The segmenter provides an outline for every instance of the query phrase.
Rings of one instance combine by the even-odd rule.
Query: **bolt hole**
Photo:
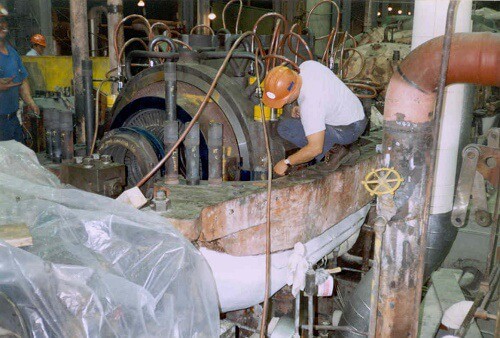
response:
[[[462,222],[461,218],[457,218],[454,220],[458,223],[462,223]]]

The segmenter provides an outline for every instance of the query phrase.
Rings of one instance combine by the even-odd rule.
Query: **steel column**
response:
[[[197,25],[201,25],[201,24],[205,25],[210,26],[210,20],[208,19],[208,15],[210,12],[210,1],[208,0],[197,0]]]
[[[108,52],[110,63],[110,70],[117,68],[119,63],[117,57],[116,52],[114,48],[115,40],[115,29],[120,22],[123,18],[123,0],[107,0],[107,10],[108,32]],[[118,35],[118,48],[120,49],[123,45],[124,41],[124,37],[123,28],[121,28]],[[118,90],[116,84],[113,84],[112,89],[113,94],[117,94]]]
[[[95,113],[94,106],[93,87],[93,83],[92,60],[83,60],[82,63],[83,92],[84,110],[85,132],[85,139],[87,155],[90,155],[92,146],[92,142],[95,131]]]
[[[351,19],[351,1],[349,0],[343,0],[342,3],[342,10],[341,8],[342,14],[342,31],[350,31]]]
[[[209,125],[208,137],[209,157],[209,175],[208,179],[210,184],[220,184],[222,181],[222,162],[223,140],[223,127],[221,123],[216,123],[214,122]]]
[[[165,92],[166,118],[169,121],[173,121],[177,119],[177,76],[176,63],[171,61],[167,61],[164,65]]]
[[[190,131],[187,135],[184,141],[185,148],[186,166],[186,179],[188,185],[199,185],[200,181],[200,158],[199,154],[200,136],[199,124],[195,123]]]
[[[176,120],[166,120],[164,126],[164,141],[165,151],[167,152],[172,149],[179,137],[179,122]],[[177,149],[167,161],[165,165],[166,168],[165,181],[168,184],[179,184],[178,171],[178,152]]]
[[[84,110],[85,104],[84,102],[83,87],[82,60],[89,60],[89,46],[88,31],[87,8],[87,0],[70,0],[70,14],[71,36],[71,41],[73,65],[73,72],[74,74],[73,83],[75,98],[75,106],[77,130],[77,143],[83,143],[85,140],[84,125]]]

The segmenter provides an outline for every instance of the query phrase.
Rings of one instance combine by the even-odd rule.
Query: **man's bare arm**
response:
[[[35,114],[40,115],[40,110],[38,106],[35,103],[31,95],[31,93],[29,83],[27,79],[24,79],[22,83],[19,90],[20,90],[20,95],[23,101],[32,109]]]

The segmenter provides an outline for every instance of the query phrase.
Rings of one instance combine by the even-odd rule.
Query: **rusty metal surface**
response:
[[[499,34],[489,33],[454,33],[452,39],[450,61],[446,81],[447,84],[456,83],[470,83],[499,86],[500,82],[500,69],[498,65],[500,62],[500,38]],[[425,91],[431,92],[435,89],[437,85],[439,69],[441,63],[443,40],[442,36],[431,40],[415,49],[403,62],[401,65],[402,72],[417,85]]]
[[[422,45],[410,54],[401,65],[401,71],[393,76],[389,85],[386,101],[384,135],[384,167],[394,167],[405,178],[405,182],[396,193],[394,197],[382,196],[378,201],[378,213],[389,221],[384,237],[383,244],[379,299],[379,314],[376,337],[415,337],[417,333],[418,318],[424,265],[428,215],[427,203],[430,199],[429,178],[432,174],[433,162],[432,147],[434,139],[433,127],[436,122],[433,114],[436,97],[434,91],[438,82],[438,77],[443,41],[442,37],[430,41]],[[498,62],[500,47],[500,37],[489,34],[455,34],[452,43],[447,83],[464,82],[476,82],[480,84],[494,84],[500,81]]]
[[[224,147],[230,155],[226,157],[226,162],[234,167],[238,165],[240,157],[242,158],[242,170],[254,170],[254,167],[260,165],[260,159],[266,156],[258,145],[260,137],[255,137],[255,129],[252,125],[259,124],[253,120],[253,105],[243,94],[242,86],[226,76],[222,76],[210,102],[200,120],[200,126],[205,138],[208,133],[208,125],[210,121],[222,123],[224,132]],[[128,106],[144,97],[165,98],[162,65],[144,71],[133,78],[120,94],[113,109],[113,121],[109,127],[113,129],[121,126],[123,122],[132,112],[128,111]],[[216,70],[207,66],[191,63],[178,63],[177,68],[178,92],[178,106],[193,116],[210,85]],[[229,176],[236,176],[234,170]],[[278,146],[277,151],[282,151]],[[142,103],[147,105],[147,101]],[[145,109],[149,107],[141,107]]]
[[[164,214],[182,232],[188,234],[190,240],[197,240],[200,245],[237,256],[263,254],[265,238],[265,184],[257,182],[223,182],[221,186],[210,186],[205,183],[199,186],[170,185],[172,208]],[[272,248],[273,252],[292,248],[297,241],[305,242],[321,234],[332,226],[373,200],[360,183],[371,169],[378,166],[379,158],[372,153],[351,167],[344,167],[334,172],[310,170],[308,174],[302,177],[287,177],[274,180],[271,227],[273,239]]]

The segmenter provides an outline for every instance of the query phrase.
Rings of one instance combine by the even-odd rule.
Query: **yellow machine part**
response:
[[[22,60],[30,75],[30,83],[33,92],[37,90],[54,91],[58,88],[71,87],[71,83],[73,78],[73,64],[71,56],[39,56],[35,57],[23,56]],[[105,57],[95,57],[90,59],[93,61],[93,77],[95,81],[104,80],[106,74],[109,70],[109,58]],[[110,94],[111,84],[104,84],[102,90],[104,94]],[[94,82],[94,87],[97,87],[98,82]]]
[[[254,108],[254,120],[257,121],[261,121],[262,117],[262,112],[260,106],[261,105],[255,105]],[[264,106],[264,112],[265,120],[268,121],[271,119],[271,108],[267,106]],[[251,85],[256,82],[256,77],[253,76],[249,78],[249,85]],[[277,110],[276,118],[277,117],[281,116],[283,112],[282,108],[278,109]],[[262,88],[262,84],[261,82],[261,86]]]

